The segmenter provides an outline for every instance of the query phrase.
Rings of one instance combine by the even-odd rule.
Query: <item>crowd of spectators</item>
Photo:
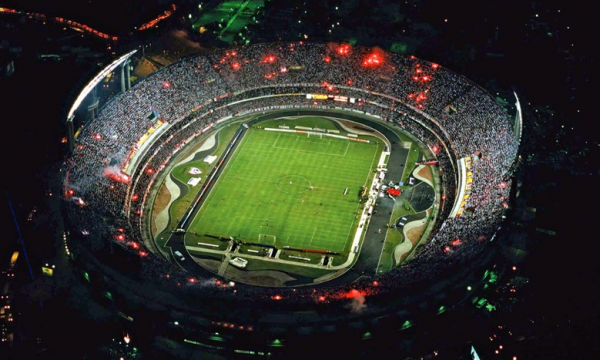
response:
[[[144,212],[152,186],[161,172],[184,146],[217,121],[236,115],[280,109],[328,109],[333,107],[368,113],[412,133],[427,145],[437,157],[444,188],[439,219],[429,244],[418,249],[418,257],[379,278],[375,290],[372,280],[352,284],[347,287],[318,291],[326,298],[357,287],[376,292],[388,291],[429,279],[462,264],[480,251],[497,229],[506,207],[511,186],[510,171],[516,156],[518,142],[512,130],[512,122],[505,110],[486,92],[463,77],[434,63],[372,49],[336,44],[287,43],[254,45],[183,59],[139,81],[128,91],[114,97],[101,108],[98,118],[84,127],[78,137],[75,149],[65,164],[65,191],[72,230],[88,239],[90,249],[100,248],[110,240],[132,245],[145,259],[144,273],[180,285],[189,275],[176,270],[159,256],[148,256],[147,246],[154,252],[144,221]],[[457,193],[457,159],[473,155],[473,181],[471,194],[467,201],[468,214],[455,218],[448,218]],[[147,148],[130,177],[122,172],[123,166],[139,140],[155,123],[151,112],[157,113],[168,129]],[[354,98],[353,102],[331,102],[306,98],[307,93],[333,94]],[[249,289],[234,294],[256,296],[255,291],[268,298],[282,289]],[[314,290],[288,289],[295,292],[295,301],[314,300]],[[213,293],[203,286],[203,293]]]

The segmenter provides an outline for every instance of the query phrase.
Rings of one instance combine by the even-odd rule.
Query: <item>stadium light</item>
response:
[[[67,119],[72,119],[73,114],[81,104],[86,97],[98,83],[111,72],[135,53],[138,50],[136,49],[122,56],[116,60],[106,67],[99,73],[85,86],[76,99],[73,104],[67,115]]]

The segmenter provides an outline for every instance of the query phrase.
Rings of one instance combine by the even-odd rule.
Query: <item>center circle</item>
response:
[[[311,188],[311,182],[307,177],[298,175],[286,175],[277,179],[275,183],[275,187],[279,190],[287,194],[299,194],[305,192]]]

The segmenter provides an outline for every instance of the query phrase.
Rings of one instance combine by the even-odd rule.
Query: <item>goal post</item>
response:
[[[275,245],[276,240],[276,236],[275,235],[265,234],[259,234],[258,239],[259,243],[269,245]]]
[[[318,137],[316,138],[322,139],[323,135],[324,134],[318,133],[313,133],[307,132],[308,138],[310,138],[312,134],[313,137]]]

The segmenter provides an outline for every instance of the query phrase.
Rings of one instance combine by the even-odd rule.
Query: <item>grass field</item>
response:
[[[356,216],[359,208],[358,195],[360,188],[372,180],[374,167],[382,150],[382,144],[367,144],[338,139],[310,137],[304,134],[273,132],[250,128],[188,229],[185,239],[187,246],[197,246],[197,242],[215,242],[203,234],[233,236],[244,241],[257,242],[271,245],[334,251],[347,254],[356,228]],[[348,195],[342,195],[347,187]]]
[[[182,193],[182,195],[172,203],[169,210],[172,219],[177,219],[182,217],[201,188],[203,182],[195,187],[186,184],[190,178],[200,176],[204,181],[207,174],[214,165],[208,164],[201,159],[188,162],[184,164],[177,165],[172,172],[173,177],[186,187],[187,190]],[[237,124],[232,124],[221,129],[217,136],[218,141],[217,148],[210,154],[220,156],[235,133],[238,128]],[[164,246],[170,232],[175,229],[178,221],[170,221],[162,236],[157,239],[158,246]],[[202,175],[193,175],[188,172],[191,167],[197,167],[202,171]]]

